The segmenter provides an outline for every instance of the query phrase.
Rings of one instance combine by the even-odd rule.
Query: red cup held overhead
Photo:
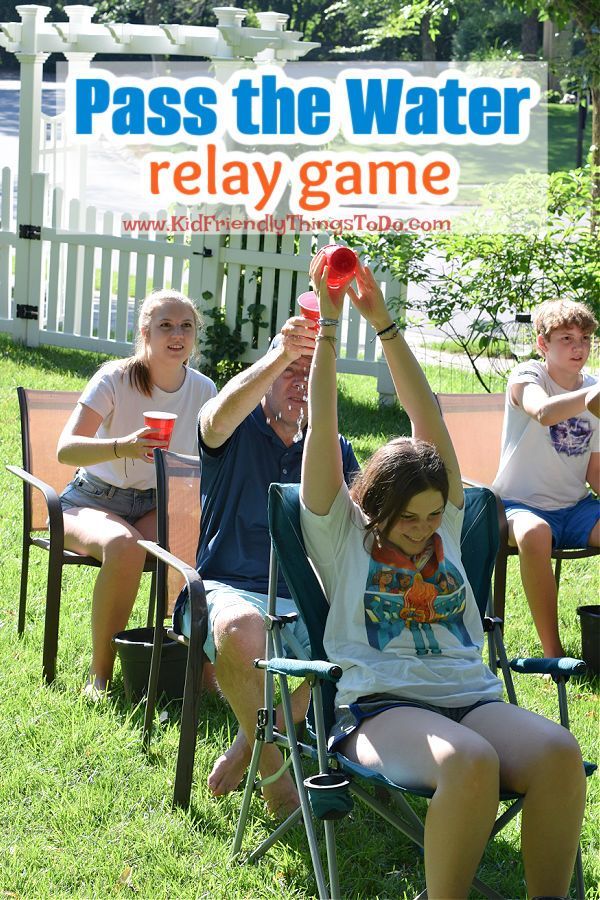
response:
[[[328,287],[337,288],[344,282],[348,280],[349,276],[354,274],[356,270],[358,259],[357,254],[349,248],[337,245],[329,245],[324,248],[324,252],[328,269],[327,280]]]

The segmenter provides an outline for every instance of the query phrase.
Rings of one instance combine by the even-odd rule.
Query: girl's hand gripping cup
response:
[[[155,440],[162,443],[166,441],[166,445],[161,449],[169,449],[170,442],[177,415],[172,413],[156,411],[144,412],[144,422],[146,427],[152,428],[152,432],[145,436],[145,440]],[[153,454],[151,450],[150,452],[144,455],[149,461],[153,461]]]
[[[327,245],[323,250],[326,260],[326,264],[328,268],[327,279],[327,286],[330,288],[339,288],[343,283],[348,281],[349,277],[354,275],[357,266],[358,258],[356,253],[349,248],[337,245]]]

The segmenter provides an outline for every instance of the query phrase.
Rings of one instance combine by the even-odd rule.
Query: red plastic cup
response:
[[[318,297],[314,291],[308,291],[301,294],[298,298],[298,303],[303,317],[316,321],[319,319],[320,315]]]
[[[161,442],[166,441],[167,443],[163,449],[169,448],[171,438],[177,415],[172,413],[157,411],[148,411],[143,413],[145,426],[154,429],[150,433],[146,435],[146,439],[155,440]],[[147,459],[152,460],[153,455],[151,451],[145,455]]]
[[[352,275],[355,273],[358,260],[357,254],[349,248],[336,245],[328,245],[324,249],[328,269],[327,282],[328,287],[337,288]]]

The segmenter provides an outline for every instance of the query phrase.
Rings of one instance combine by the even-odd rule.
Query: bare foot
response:
[[[299,797],[294,783],[289,773],[286,773],[275,782],[271,784],[263,786],[262,793],[268,810],[274,817],[282,821],[284,820],[300,806]]]
[[[108,691],[109,685],[108,680],[102,679],[97,676],[90,674],[82,690],[82,697],[88,702],[94,704],[105,701],[108,697]]]
[[[241,782],[250,761],[251,751],[241,728],[229,749],[217,759],[208,778],[208,787],[213,796],[222,796],[236,789]]]

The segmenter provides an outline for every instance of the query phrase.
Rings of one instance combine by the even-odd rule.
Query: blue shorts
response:
[[[216,618],[225,609],[248,602],[263,616],[267,613],[268,595],[236,588],[217,581],[207,580],[204,583],[209,617],[208,634],[203,650],[212,664],[216,660],[216,651],[214,640],[214,626]],[[292,626],[285,626],[282,633],[285,652],[295,657],[308,659],[310,646],[309,635],[302,619],[299,615],[297,620]],[[174,629],[178,632],[190,636],[190,614],[189,603],[186,599],[185,605],[174,614]],[[295,602],[288,598],[277,598],[276,611],[279,616],[298,612]]]
[[[156,489],[141,490],[132,488],[119,488],[109,484],[82,469],[78,469],[77,473],[70,483],[64,489],[59,498],[63,512],[75,508],[90,508],[112,513],[120,517],[130,524],[134,524],[144,515],[156,508]]]
[[[461,723],[462,719],[471,712],[480,707],[491,703],[504,702],[501,698],[492,698],[482,699],[466,706],[452,707],[442,706],[409,699],[403,699],[387,694],[377,694],[360,698],[349,706],[336,709],[336,721],[330,732],[328,744],[328,749],[332,750],[343,740],[359,728],[364,720],[375,716],[392,708],[405,707],[420,708],[441,715],[457,723]]]
[[[553,510],[540,509],[515,501],[502,501],[506,511],[507,519],[511,519],[516,514],[521,511],[528,511],[542,519],[550,526],[552,534],[552,546],[557,549],[579,549],[587,547],[590,534],[600,517],[600,500],[590,494],[571,507]]]

